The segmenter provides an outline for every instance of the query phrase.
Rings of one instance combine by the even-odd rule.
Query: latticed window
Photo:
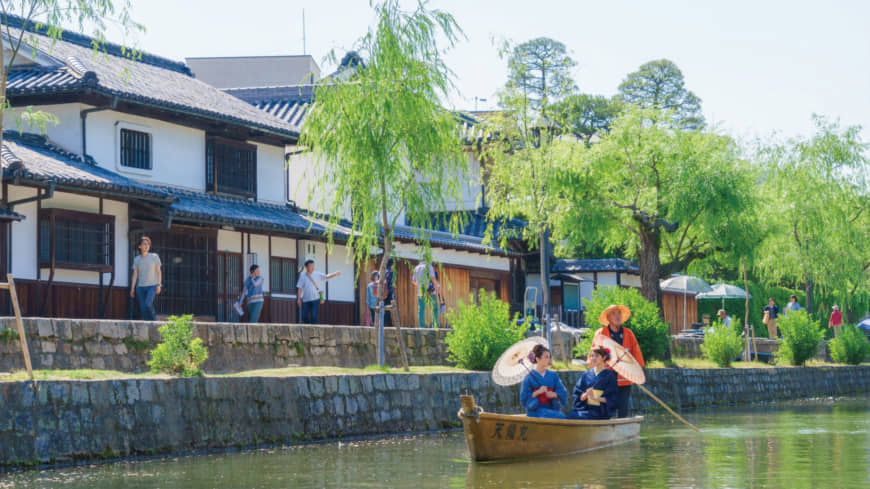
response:
[[[152,170],[151,134],[144,132],[127,129],[120,129],[120,163],[123,167],[147,170]]]
[[[296,260],[288,258],[280,258],[272,257],[270,265],[270,291],[273,293],[294,293],[296,290]]]
[[[209,136],[206,143],[206,190],[211,192],[236,195],[245,197],[256,198],[257,188],[257,156],[256,146],[242,142],[218,137]]]
[[[42,209],[39,215],[39,232],[38,239],[40,266],[48,267],[53,265],[57,268],[108,270],[114,266],[114,216],[101,215],[58,209]]]

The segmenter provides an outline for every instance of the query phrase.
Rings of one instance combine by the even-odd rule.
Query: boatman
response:
[[[640,366],[644,367],[644,360],[638,343],[635,336],[631,330],[622,326],[624,322],[628,320],[631,314],[630,309],[623,305],[610,305],[599,315],[599,322],[604,326],[595,332],[595,336],[600,335],[607,336],[622,346],[633,356]],[[628,406],[631,393],[632,382],[618,375],[618,408],[617,413],[619,418],[625,418],[629,416]]]

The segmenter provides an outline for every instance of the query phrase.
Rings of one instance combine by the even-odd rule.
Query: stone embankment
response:
[[[269,368],[281,368],[293,365],[312,366],[361,367],[377,363],[377,331],[372,327],[275,324],[195,323],[195,335],[203,340],[209,351],[209,358],[202,368],[208,373],[227,373]],[[126,372],[143,372],[148,370],[149,351],[161,340],[158,330],[160,323],[138,321],[25,318],[24,324],[34,369],[105,369]],[[447,365],[447,354],[444,339],[448,330],[417,329],[402,329],[410,365]],[[24,369],[19,341],[8,334],[0,336],[0,372]],[[385,332],[385,351],[387,363],[395,365],[400,362],[396,330],[388,327]],[[0,331],[15,330],[14,318],[0,318]]]
[[[219,377],[180,379],[132,379],[97,381],[41,381],[35,391],[28,382],[0,382],[0,470],[17,465],[44,464],[145,455],[168,454],[269,444],[286,444],[351,437],[406,433],[457,427],[458,395],[471,392],[488,411],[519,412],[518,387],[497,387],[488,373],[384,374],[349,376],[273,377]],[[870,388],[870,367],[842,367],[690,370],[686,369],[648,369],[648,388],[674,407],[687,407],[732,404],[749,404],[787,399],[867,393]],[[644,411],[659,407],[636,389],[632,399],[635,410]],[[570,387],[577,380],[580,372],[562,372],[563,381]]]

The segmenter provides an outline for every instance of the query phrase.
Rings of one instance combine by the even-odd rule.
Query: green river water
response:
[[[15,473],[0,476],[0,489],[57,488],[61,489],[228,488],[416,488],[536,488],[759,488],[793,489],[870,488],[870,398],[790,402],[749,408],[720,408],[686,413],[686,418],[703,430],[699,435],[663,414],[648,416],[641,430],[641,439],[611,448],[577,455],[495,464],[470,464],[461,432],[456,432],[185,457],[149,460]]]

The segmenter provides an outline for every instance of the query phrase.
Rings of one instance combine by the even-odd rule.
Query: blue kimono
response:
[[[575,386],[573,393],[573,400],[574,410],[569,414],[568,419],[609,419],[614,415],[618,407],[619,394],[616,375],[610,370],[605,368],[596,375],[594,369],[590,369],[583,374]],[[591,387],[604,392],[600,396],[607,400],[599,405],[591,405],[586,401],[582,401],[581,396]]]
[[[543,376],[534,369],[526,377],[522,384],[520,395],[521,404],[526,410],[527,416],[531,417],[565,419],[566,417],[561,411],[562,407],[567,401],[567,391],[557,374],[554,372],[547,370]],[[541,386],[547,386],[550,391],[554,391],[558,397],[553,399],[547,399],[545,395],[534,397],[531,394]]]

